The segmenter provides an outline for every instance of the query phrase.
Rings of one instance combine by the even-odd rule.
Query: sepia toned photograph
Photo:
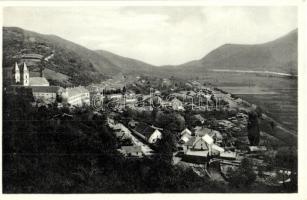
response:
[[[3,21],[2,32],[2,193],[7,194],[108,194],[127,193],[131,194],[166,193],[298,193],[298,6],[273,6],[213,6],[124,6],[7,6],[2,8]]]

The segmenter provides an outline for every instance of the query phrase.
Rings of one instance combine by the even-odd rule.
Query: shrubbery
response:
[[[232,170],[230,167],[228,173],[228,181],[230,182],[231,186],[237,187],[241,187],[241,186],[245,187],[251,185],[256,179],[256,175],[252,168],[253,166],[251,162],[247,159],[243,159],[241,165],[236,170]]]
[[[80,109],[71,114],[67,109],[59,109],[55,106],[36,108],[30,106],[29,102],[17,96],[4,96],[3,135],[3,193],[76,193],[153,192],[223,192],[224,188],[206,178],[199,177],[190,169],[185,169],[171,165],[172,136],[170,132],[160,144],[164,147],[154,158],[134,159],[126,159],[115,150],[120,146],[111,130],[106,127],[106,115],[92,115],[88,109]],[[72,117],[60,117],[64,113],[74,116]]]

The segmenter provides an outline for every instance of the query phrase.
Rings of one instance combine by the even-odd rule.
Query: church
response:
[[[13,81],[12,85],[32,86],[49,86],[49,83],[45,77],[30,77],[30,74],[27,66],[25,62],[20,66],[18,66],[17,62],[16,62],[12,72],[13,76],[12,75]]]
[[[46,78],[41,76],[42,77],[30,77],[30,74],[27,66],[25,62],[22,63],[24,64],[18,65],[16,61],[15,65],[12,70],[11,79],[11,86],[14,87],[25,87],[31,89],[32,91],[33,96],[35,100],[41,100],[47,103],[51,103],[56,101],[57,96],[60,91],[60,87],[58,86],[51,86]]]

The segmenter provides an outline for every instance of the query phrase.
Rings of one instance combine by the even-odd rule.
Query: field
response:
[[[297,125],[298,119],[297,108],[298,110],[297,103],[297,93],[296,93],[290,89],[285,89],[287,90],[280,90],[280,93],[274,94],[247,94],[237,95],[240,97],[250,102],[260,106],[264,109],[268,116],[272,117],[274,119],[285,126],[288,129],[290,129],[296,132],[297,132]]]
[[[259,75],[242,73],[209,73],[204,75],[196,77],[203,83],[211,83],[211,84],[235,95],[249,102],[260,106],[268,116],[272,118],[281,124],[285,128],[294,133],[297,134],[298,118],[298,100],[297,79],[293,79],[281,77],[263,75]]]

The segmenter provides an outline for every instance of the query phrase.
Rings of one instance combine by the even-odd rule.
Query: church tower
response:
[[[23,83],[22,81],[23,86],[29,86],[29,73],[28,69],[26,65],[26,63],[24,63],[23,70]]]
[[[20,72],[17,62],[15,63],[15,67],[13,67],[13,78],[14,84],[20,83]]]

